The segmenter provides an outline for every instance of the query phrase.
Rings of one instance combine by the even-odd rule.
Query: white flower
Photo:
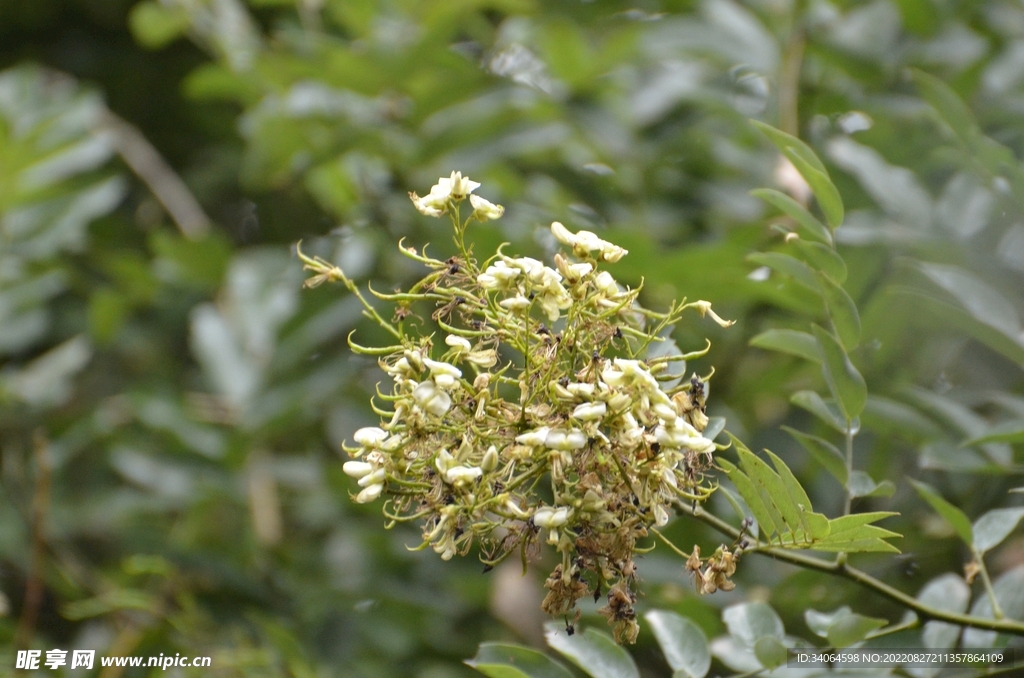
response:
[[[657,417],[664,422],[673,422],[678,417],[678,413],[675,408],[668,404],[664,403],[658,403],[653,406],[652,410]]]
[[[356,443],[364,447],[371,448],[377,448],[387,437],[388,433],[377,427],[364,427],[356,431],[353,437]]]
[[[551,429],[547,434],[543,444],[548,448],[563,451],[568,451],[583,448],[586,444],[587,438],[583,431],[572,429],[573,430],[559,429]]]
[[[456,350],[456,353],[460,354],[471,349],[471,343],[466,338],[456,335],[447,335],[444,342],[450,347]]]
[[[521,444],[535,447],[539,447],[544,445],[550,431],[550,427],[543,427],[524,433],[516,437],[516,442]]]
[[[594,384],[588,383],[570,383],[565,387],[569,392],[575,396],[584,397],[589,397],[593,396],[595,392],[595,388]]]
[[[522,274],[522,270],[517,267],[509,266],[504,260],[499,260],[488,267],[484,272],[478,276],[477,281],[484,289],[501,289],[508,288],[514,280]]]
[[[600,238],[593,232],[582,230],[575,234],[570,233],[560,222],[552,222],[551,231],[555,238],[560,242],[573,248],[574,252],[581,256],[587,255],[593,252],[598,252],[598,258],[608,262],[617,262],[629,251]]]
[[[553,236],[561,243],[568,246],[573,247],[576,245],[576,238],[564,225],[556,221],[551,224],[550,230]]]
[[[440,193],[448,192],[446,193],[456,200],[462,200],[480,186],[480,183],[471,180],[467,177],[463,177],[461,172],[453,171],[449,178],[439,178],[438,184],[433,187],[431,192],[434,193],[435,189]]]
[[[419,212],[427,216],[436,217],[440,217],[447,209],[446,199],[439,201],[436,196],[430,195],[422,197],[418,196],[415,192],[410,192],[409,196],[414,205]]]
[[[483,472],[481,468],[475,467],[456,466],[448,470],[445,475],[446,482],[458,486],[465,486],[481,476]]]
[[[530,517],[529,513],[522,510],[519,506],[517,502],[510,498],[505,503],[505,508],[507,509],[517,517],[521,519],[526,519]]]
[[[654,504],[652,508],[655,518],[655,524],[659,527],[665,526],[669,520],[669,516],[665,508],[660,504]]]
[[[572,417],[581,421],[600,419],[607,413],[607,405],[603,402],[595,402],[593,403],[582,403],[577,406],[572,413]]]
[[[435,459],[435,466],[442,476],[446,474],[449,469],[456,465],[455,459],[447,449],[442,448]]]
[[[444,362],[432,360],[428,358],[423,359],[424,364],[430,371],[432,377],[436,385],[442,388],[450,388],[457,384],[457,379],[461,378],[463,372],[454,366]]]
[[[375,484],[367,487],[358,493],[354,499],[355,502],[360,503],[368,503],[373,501],[379,497],[383,489],[383,484]]]
[[[504,207],[500,205],[496,205],[477,195],[470,195],[470,202],[474,209],[473,217],[481,221],[498,219],[504,214]]]
[[[480,367],[487,368],[493,367],[497,361],[496,349],[486,349],[484,350],[470,352],[465,358],[467,361]]]
[[[499,302],[499,305],[503,308],[510,310],[522,310],[528,308],[531,304],[530,300],[518,293],[516,296],[505,299]]]
[[[443,391],[431,380],[427,380],[417,385],[412,394],[415,401],[423,408],[435,416],[442,416],[447,412],[451,405],[451,398]]]
[[[594,279],[595,286],[603,295],[610,297],[616,297],[619,293],[619,287],[613,276],[606,271],[601,271]]]
[[[360,479],[367,476],[373,472],[373,465],[367,462],[353,461],[348,461],[343,464],[343,472],[347,475],[353,478]]]
[[[567,507],[554,508],[545,506],[537,509],[534,514],[533,518],[534,524],[538,527],[546,529],[552,529],[563,526],[567,523],[570,516],[570,509]]]

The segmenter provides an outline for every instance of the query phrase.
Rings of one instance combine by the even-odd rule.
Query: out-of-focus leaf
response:
[[[845,351],[833,335],[814,324],[812,329],[820,349],[822,361],[822,372],[831,392],[848,422],[860,416],[863,410],[867,395],[866,383],[858,370],[853,365]]]
[[[183,34],[189,25],[189,15],[181,7],[164,5],[151,0],[135,5],[129,15],[129,25],[135,38],[142,44],[151,49],[160,49]]]
[[[813,150],[801,140],[763,123],[754,120],[754,125],[764,133],[794,165],[808,183],[815,195],[830,226],[834,229],[842,223],[844,212],[842,200],[825,167]]]
[[[674,672],[673,678],[703,678],[709,670],[711,658],[707,639],[703,631],[690,620],[673,612],[661,610],[653,610],[646,613],[644,617],[653,631],[667,662]]]
[[[769,203],[782,211],[794,220],[802,228],[804,233],[814,239],[826,245],[831,245],[833,240],[831,231],[800,204],[792,198],[774,189],[755,189],[751,194]]]
[[[722,611],[722,618],[726,625],[730,634],[746,646],[752,648],[759,638],[770,637],[783,641],[785,631],[782,621],[774,610],[768,604],[760,602],[752,602],[733,605]]]
[[[844,433],[847,429],[847,422],[839,408],[831,401],[826,402],[820,395],[812,391],[803,390],[793,394],[790,399],[791,403],[808,411],[838,431]],[[853,428],[859,428],[859,421],[854,423]]]
[[[563,625],[557,622],[547,622],[545,626],[545,637],[547,644],[563,655],[594,678],[639,678],[639,672],[631,656],[609,636],[589,627],[584,632],[568,636]]]
[[[1006,572],[996,579],[993,584],[994,594],[1002,610],[1008,619],[1024,620],[1024,566],[1018,566]],[[962,638],[962,646],[973,648],[988,648],[996,646],[999,635],[996,631],[986,631],[970,628],[965,628]],[[990,619],[994,618],[991,602],[988,596],[978,596],[970,611],[970,615]]]
[[[792,436],[832,475],[845,487],[848,482],[848,475],[845,458],[842,452],[829,442],[821,438],[809,435],[787,426],[781,427]]]
[[[993,426],[981,435],[966,440],[963,444],[964,446],[977,445],[993,442],[1018,443],[1024,442],[1024,420],[1014,420],[1001,423]]]
[[[70,398],[72,393],[72,380],[86,365],[92,357],[92,348],[88,340],[83,336],[79,335],[62,343],[29,363],[19,370],[0,377],[0,386],[25,402],[38,407],[62,404]]]
[[[919,262],[916,267],[932,282],[957,300],[970,315],[978,321],[999,331],[1017,343],[1021,343],[1022,328],[1019,316],[1013,305],[997,291],[966,270],[953,266]]]
[[[971,598],[971,590],[962,577],[952,573],[947,573],[929,581],[917,595],[916,599],[928,606],[945,611],[960,614],[966,610]],[[930,621],[925,624],[922,636],[925,648],[948,649],[955,646],[962,627],[942,622]]]
[[[880,206],[897,222],[919,232],[925,231],[930,227],[932,207],[930,196],[919,183],[913,172],[906,168],[890,165],[875,149],[859,144],[848,137],[837,137],[828,143],[829,156],[842,168],[855,175],[863,187]]]
[[[789,276],[808,289],[817,292],[818,288],[817,280],[813,270],[800,260],[786,254],[775,252],[758,252],[747,255],[747,260],[762,266],[766,266],[774,270]]]
[[[780,666],[786,662],[787,652],[786,648],[781,641],[774,637],[770,636],[765,636],[757,640],[754,645],[754,653],[758,661],[766,668],[771,669]]]
[[[760,348],[777,351],[800,357],[816,363],[821,363],[821,357],[817,341],[811,334],[797,330],[779,329],[772,329],[761,333],[750,340],[750,345]]]
[[[796,239],[788,245],[794,249],[800,259],[820,272],[837,285],[842,285],[847,277],[847,267],[845,261],[831,248],[823,244]]]
[[[846,291],[832,280],[826,276],[819,274],[820,290],[830,318],[835,329],[836,335],[846,351],[851,351],[856,348],[859,343],[861,331],[861,324],[859,314],[856,305]]]
[[[719,417],[709,417],[707,425],[702,433],[703,437],[713,440],[723,431],[727,422],[725,417]]]
[[[912,479],[908,479],[921,497],[937,512],[951,524],[964,543],[970,546],[974,541],[973,532],[970,520],[961,510],[944,499],[935,489],[924,483]]]
[[[875,496],[890,497],[895,493],[896,487],[891,481],[885,480],[880,483],[876,483],[868,474],[862,471],[853,471],[850,476],[850,480],[848,485],[848,489],[852,497],[866,497]]]
[[[884,626],[888,623],[886,619],[873,618],[851,613],[836,620],[828,629],[827,638],[831,646],[835,648],[845,648],[862,641],[872,632]]]
[[[491,678],[571,678],[571,673],[561,665],[537,650],[517,645],[489,642],[480,644],[475,658],[467,659],[464,663]]]
[[[939,114],[942,120],[966,143],[971,143],[980,135],[980,130],[975,122],[974,115],[960,97],[945,83],[936,77],[917,69],[911,69],[913,81],[925,99]]]
[[[983,554],[1001,543],[1010,535],[1024,516],[1024,508],[1001,508],[992,510],[982,515],[972,526],[973,538],[973,547],[979,554]]]

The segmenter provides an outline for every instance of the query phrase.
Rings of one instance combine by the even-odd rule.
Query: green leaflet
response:
[[[480,645],[476,656],[463,663],[492,678],[571,678],[571,673],[563,666],[537,650],[517,645],[489,642],[485,642]]]
[[[725,460],[718,460],[749,507],[760,527],[761,535],[771,544],[784,547],[837,552],[900,552],[897,548],[884,540],[902,536],[896,533],[872,524],[895,513],[879,512],[855,514],[830,520],[826,516],[814,512],[806,493],[789,468],[777,455],[767,452],[774,468],[751,452],[733,437],[740,461],[740,467]]]
[[[816,363],[821,363],[821,357],[816,339],[808,333],[796,330],[782,329],[772,329],[761,333],[751,339],[749,344],[756,347],[785,353],[803,358]]]
[[[751,195],[762,199],[780,210],[795,221],[802,228],[804,233],[821,242],[828,245],[832,244],[832,233],[828,228],[812,215],[799,203],[791,197],[773,189],[758,189],[751,191]]]

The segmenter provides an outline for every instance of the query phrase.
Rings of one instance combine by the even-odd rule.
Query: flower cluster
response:
[[[321,260],[302,257],[314,283],[341,279],[363,302],[368,313],[396,338],[394,345],[369,348],[350,342],[355,352],[375,355],[392,383],[374,399],[381,424],[357,431],[343,471],[358,481],[357,502],[368,503],[386,495],[383,513],[389,522],[418,522],[425,548],[431,548],[446,560],[476,548],[487,569],[517,552],[526,562],[548,543],[561,557],[547,581],[543,608],[552,615],[573,615],[579,598],[608,596],[603,610],[619,640],[633,642],[638,629],[635,612],[638,542],[669,521],[675,503],[705,500],[712,488],[703,475],[712,467],[716,444],[704,435],[706,382],[695,374],[687,382],[679,378],[686,360],[704,355],[708,348],[688,354],[650,350],[690,308],[727,326],[704,301],[674,304],[667,313],[652,312],[638,304],[639,290],[622,286],[600,265],[619,261],[628,251],[585,230],[574,233],[556,221],[550,228],[556,240],[571,251],[555,253],[552,267],[536,259],[497,254],[479,263],[464,244],[468,224],[500,217],[504,209],[472,195],[479,184],[454,171],[423,197],[409,194],[417,210],[431,216],[452,215],[457,253],[443,261],[403,246],[399,251],[430,269],[408,292],[375,295],[398,306],[393,321],[385,321],[341,270]],[[474,210],[463,222],[459,206],[468,196]],[[438,329],[433,335],[424,331],[428,314]]]

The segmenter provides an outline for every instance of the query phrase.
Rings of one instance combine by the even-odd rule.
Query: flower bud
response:
[[[551,529],[559,527],[567,523],[571,510],[567,507],[554,508],[545,506],[536,510],[533,517],[534,524],[538,527],[546,529]]]
[[[367,487],[358,493],[354,499],[355,502],[360,503],[368,503],[373,501],[379,497],[383,490],[383,484],[375,484]]]
[[[491,472],[497,467],[499,459],[497,448],[492,445],[487,450],[482,459],[480,467],[485,472]]]
[[[380,468],[370,474],[363,477],[358,481],[359,486],[364,488],[371,485],[383,483],[386,477],[386,472],[384,468]]]
[[[531,304],[530,300],[518,293],[516,296],[505,299],[499,302],[499,305],[503,308],[510,310],[521,310],[529,308]]]
[[[494,366],[497,362],[497,357],[496,350],[492,349],[486,349],[484,350],[474,351],[465,356],[466,361],[483,368],[489,368]]]
[[[377,448],[387,437],[387,432],[377,427],[364,427],[356,431],[353,437],[356,443],[364,447],[371,448]]]
[[[367,476],[373,472],[373,465],[367,462],[353,461],[348,461],[343,464],[343,472],[347,475],[353,478],[360,479]]]
[[[444,342],[450,347],[456,350],[457,354],[471,350],[471,344],[468,339],[457,335],[447,335]]]

